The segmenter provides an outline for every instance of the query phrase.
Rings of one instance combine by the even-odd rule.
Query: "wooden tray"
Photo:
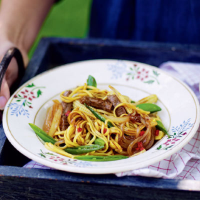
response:
[[[2,126],[0,124],[0,199],[50,199],[93,199],[97,200],[102,199],[146,199],[150,200],[173,199],[200,199],[200,181],[160,179],[141,177],[123,177],[119,178],[114,175],[84,175],[53,170],[35,169],[26,169],[21,167],[30,160],[14,149],[5,136]],[[63,64],[86,60],[97,59],[103,59],[107,58],[131,60],[158,66],[164,62],[169,61],[180,61],[185,62],[200,63],[200,46],[165,44],[158,43],[136,42],[108,40],[86,39],[49,38],[48,38],[44,38],[40,42],[36,51],[29,63],[27,70],[20,84],[22,84],[39,73]]]

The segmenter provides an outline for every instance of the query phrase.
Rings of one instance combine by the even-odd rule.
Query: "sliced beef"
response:
[[[141,122],[141,117],[138,113],[134,114],[136,115],[130,114],[130,119],[133,123],[137,122]]]
[[[69,97],[68,96],[73,92],[71,90],[68,90],[64,92],[63,96]]]
[[[73,107],[73,103],[68,103],[62,102],[61,104],[63,108],[63,112],[61,118],[60,126],[60,130],[63,131],[67,129],[69,125],[67,118],[68,117],[64,114],[68,111],[71,111]],[[68,96],[73,92],[70,90],[66,91],[65,92],[63,95],[66,96]]]
[[[91,106],[95,108],[104,110],[108,112],[110,112],[112,108],[112,103],[108,100],[103,100],[99,98],[89,97],[90,96],[85,96],[81,98],[80,101],[83,105],[84,103],[87,104],[89,106]]]
[[[117,96],[115,95],[108,95],[108,97],[107,97],[110,102],[111,102],[114,107],[115,107],[119,104],[121,103]],[[120,106],[120,107],[116,109],[116,114],[118,117],[122,115],[122,114],[126,114],[126,109],[122,106]]]
[[[73,107],[73,103],[68,103],[62,102],[61,104],[63,108],[63,113],[64,115],[67,111],[71,111]]]

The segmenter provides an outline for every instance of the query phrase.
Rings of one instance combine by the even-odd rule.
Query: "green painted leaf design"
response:
[[[37,99],[41,94],[42,96],[42,91],[39,89],[37,92]]]
[[[156,149],[159,150],[162,148],[162,145],[161,145]]]
[[[23,102],[23,106],[25,106],[25,102]]]
[[[151,84],[155,82],[154,80],[148,80],[150,81],[146,81],[143,83]]]
[[[174,146],[172,145],[167,147],[164,149],[166,150],[170,148]]]
[[[31,102],[27,102],[29,104],[33,104]]]
[[[159,73],[154,70],[153,69],[153,73],[155,76],[159,76]]]
[[[51,155],[55,155],[52,153],[47,152],[46,154]]]
[[[17,100],[17,102],[20,102],[22,100]]]
[[[134,79],[134,76],[132,76],[132,79]]]
[[[25,87],[32,88],[30,87],[35,87],[35,85],[33,83],[28,85]]]
[[[20,97],[22,96],[18,94],[19,98]]]
[[[130,70],[133,70],[133,68],[130,68]]]
[[[45,158],[47,157],[43,154],[41,153],[40,153],[39,154],[39,155]]]
[[[133,73],[127,73],[127,75],[131,75]]]

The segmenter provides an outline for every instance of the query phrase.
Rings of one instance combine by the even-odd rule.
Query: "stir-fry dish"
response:
[[[37,135],[44,141],[45,147],[49,150],[68,157],[88,161],[110,161],[123,159],[143,153],[154,145],[156,141],[161,139],[166,134],[168,134],[157,113],[161,108],[155,104],[158,99],[156,95],[150,95],[136,102],[124,95],[120,93],[117,89],[110,85],[108,90],[101,90],[97,88],[96,78],[89,76],[85,84],[77,87],[73,90],[63,91],[60,95],[61,102],[58,100],[53,100],[53,105],[48,109],[42,130],[34,124],[30,124],[30,125]]]

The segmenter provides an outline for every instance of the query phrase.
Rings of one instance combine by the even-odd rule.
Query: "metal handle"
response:
[[[2,60],[0,64],[0,89],[1,91],[1,86],[3,78],[8,67],[13,57],[16,59],[18,67],[18,77],[15,83],[15,86],[18,86],[25,72],[25,69],[23,59],[21,52],[17,48],[13,47],[14,48],[11,48],[7,51]]]

